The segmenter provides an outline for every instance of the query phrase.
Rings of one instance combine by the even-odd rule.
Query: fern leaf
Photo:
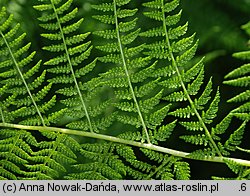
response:
[[[44,83],[45,79],[46,71],[43,71],[39,77],[35,76],[40,70],[41,61],[40,61],[32,67],[30,65],[35,55],[35,51],[27,55],[28,50],[30,46],[30,42],[22,47],[22,42],[26,34],[24,33],[20,35],[19,29],[19,25],[17,25],[12,28],[12,16],[8,16],[4,7],[1,12],[2,12],[4,19],[0,25],[1,27],[1,40],[3,44],[0,51],[5,53],[6,58],[4,58],[2,70],[3,69],[7,68],[8,72],[1,76],[3,79],[1,84],[6,84],[10,87],[6,92],[15,94],[16,98],[17,111],[24,105],[26,106],[26,110],[15,114],[15,118],[20,117],[19,121],[21,122],[23,117],[29,118],[30,122],[36,120],[36,124],[45,126],[45,119],[46,117],[42,115],[44,109],[49,109],[48,105],[53,106],[53,97],[46,103],[43,105],[47,108],[41,108],[38,104],[44,96],[48,95],[49,87],[45,90],[40,88]],[[28,97],[24,99],[26,101],[19,103],[23,99],[22,95],[27,95]],[[36,112],[39,118],[33,116]],[[33,95],[33,92],[37,92],[37,96]],[[24,67],[27,67],[30,66],[30,69],[24,69]],[[6,112],[6,118],[4,119],[8,119],[8,115]],[[29,124],[29,120],[25,121]],[[18,45],[21,48],[17,49]]]
[[[116,98],[118,98],[118,102],[114,104],[118,109],[120,114],[117,116],[117,120],[123,123],[133,125],[137,127],[141,126],[148,142],[150,142],[148,127],[155,127],[160,124],[166,115],[163,111],[167,111],[166,107],[161,107],[154,111],[154,108],[159,105],[162,92],[154,93],[149,98],[148,96],[156,86],[157,76],[151,80],[150,75],[154,74],[156,63],[151,64],[151,58],[146,56],[146,57],[142,55],[146,46],[145,44],[139,45],[133,44],[140,34],[141,28],[135,29],[137,20],[138,19],[134,17],[138,9],[126,9],[122,7],[131,1],[122,1],[113,1],[111,9],[111,4],[106,4],[106,3],[94,6],[99,11],[105,12],[104,14],[95,16],[96,19],[106,23],[113,24],[110,29],[95,32],[94,34],[108,40],[107,44],[96,47],[107,53],[105,56],[98,58],[101,62],[114,64],[118,66],[109,70],[105,73],[101,75],[105,81],[104,84],[115,89]],[[150,117],[150,112],[154,112],[155,115]],[[150,119],[149,123],[147,123],[147,119]],[[108,19],[112,19],[112,22],[109,21]],[[135,116],[137,112],[138,117]],[[121,19],[127,19],[124,21]]]
[[[136,24],[138,19],[136,17],[134,20],[127,22],[121,22],[119,23],[119,27],[120,31],[126,33],[124,32],[128,32],[132,30],[136,27]]]
[[[229,126],[232,120],[233,115],[230,114],[226,116],[221,122],[217,124],[215,128],[212,128],[212,132],[211,133],[212,137],[216,140],[220,140],[220,136],[219,138],[217,135],[225,133]]]
[[[41,60],[39,62],[29,69],[25,68],[32,62],[36,52],[31,53],[26,58],[24,54],[28,51],[30,44],[28,44],[16,51],[15,50],[16,46],[20,46],[26,34],[19,35],[16,30],[12,30],[12,35],[8,34],[8,37],[11,37],[12,43],[5,36],[5,31],[12,28],[6,24],[10,22],[5,22],[1,29],[1,39],[4,41],[5,45],[9,52],[8,57],[11,61],[3,63],[11,69],[11,65],[15,66],[14,70],[16,70],[17,74],[9,74],[4,76],[5,78],[2,82],[9,85],[8,93],[13,93],[16,100],[15,104],[17,108],[14,114],[13,112],[7,113],[3,112],[4,117],[6,116],[5,120],[15,120],[12,118],[19,118],[19,123],[27,125],[41,125],[45,126],[55,122],[65,113],[65,109],[63,109],[53,113],[48,113],[56,103],[56,96],[52,96],[52,98],[46,98],[45,103],[43,98],[48,96],[52,86],[52,84],[45,84],[46,70],[41,73]],[[70,141],[68,145],[71,146],[76,145],[73,140],[70,140],[68,136],[55,133],[53,134],[47,134],[43,132],[43,135],[48,138],[52,138],[56,141],[47,142],[53,144],[46,146],[41,146],[35,142],[29,137],[28,143],[20,145],[27,148],[27,144],[31,147],[38,150],[35,152],[29,152],[29,158],[26,156],[28,158],[22,173],[19,173],[23,179],[48,179],[59,178],[62,173],[66,171],[65,165],[71,164],[75,161],[76,157],[66,157],[60,150],[61,143]],[[51,10],[54,6],[47,6],[50,4],[43,4],[36,8],[40,10]],[[23,155],[22,151],[17,149],[17,162],[13,163],[18,163]],[[48,38],[61,39],[61,37],[56,34],[54,36],[48,34]],[[50,29],[57,29],[53,23],[51,26],[46,25],[43,27]],[[76,27],[72,26],[66,31],[69,32]],[[53,65],[57,63],[56,61],[61,61],[58,59],[54,59]],[[13,117],[9,119],[8,115],[13,115]],[[29,96],[24,98],[24,94]],[[6,48],[0,51],[6,51]],[[43,84],[45,88],[41,88]],[[5,161],[9,161],[7,157]],[[39,75],[37,78],[37,71]],[[61,3],[58,0],[57,3]],[[33,166],[32,163],[36,163]],[[63,8],[61,10],[63,13]]]
[[[224,161],[231,170],[236,174],[240,174],[240,173],[243,169],[243,167],[238,165],[238,164],[231,160],[225,159]]]
[[[249,85],[249,81],[250,77],[248,76],[244,77],[243,77],[236,79],[230,80],[225,82],[225,84],[227,84],[235,86],[244,87],[248,87]]]
[[[161,124],[163,121],[165,117],[168,113],[168,112],[170,109],[170,105],[167,105],[162,108],[154,112],[149,116],[149,120],[148,121],[151,125],[156,126],[162,125]]]
[[[228,102],[243,102],[249,100],[250,94],[250,90],[246,90],[245,92],[241,93],[238,95],[237,95],[234,97],[228,100]]]
[[[129,140],[134,141],[141,141],[142,140],[142,136],[140,132],[126,132],[124,133],[119,135],[118,137],[120,138]]]
[[[234,70],[225,76],[226,79],[231,78],[233,78],[243,76],[246,74],[248,74],[250,71],[250,64],[246,64]]]
[[[44,35],[43,33],[42,36],[53,41],[57,39],[60,43],[56,42],[56,44],[49,45],[44,47],[44,49],[53,52],[57,52],[58,56],[52,58],[45,63],[45,65],[53,66],[53,68],[48,69],[49,72],[58,74],[59,75],[48,80],[51,82],[60,84],[64,83],[67,84],[71,84],[70,91],[68,91],[69,85],[66,92],[66,89],[58,90],[59,93],[64,92],[66,96],[75,94],[78,96],[78,100],[74,100],[79,103],[79,111],[78,113],[82,112],[82,123],[80,122],[76,123],[74,128],[78,128],[84,126],[84,130],[88,130],[92,132],[100,125],[95,125],[96,121],[92,115],[92,120],[90,114],[93,107],[87,107],[88,102],[85,98],[84,94],[89,94],[89,92],[81,89],[81,79],[95,68],[96,63],[98,59],[95,59],[84,67],[80,64],[89,58],[92,49],[91,42],[82,42],[88,37],[89,33],[75,35],[75,33],[80,27],[84,19],[80,19],[74,23],[78,9],[76,8],[70,11],[72,2],[72,1],[61,2],[55,3],[48,1],[46,2],[51,5],[53,9],[49,12],[41,11],[48,16],[53,15],[56,21],[55,23],[49,22],[51,20],[42,20],[42,22],[46,22],[41,26],[47,31]],[[68,104],[70,99],[66,99],[61,101],[70,107],[74,106]],[[101,89],[99,87],[99,91],[95,91],[95,95],[100,92]],[[69,109],[68,113],[72,113],[74,109],[73,107],[71,112]],[[104,20],[106,18],[104,17],[98,19]],[[72,129],[73,124],[69,125]],[[60,27],[56,29],[53,26]],[[34,6],[35,10],[38,6]],[[71,21],[70,25],[67,23]],[[107,103],[104,105],[108,107]],[[70,35],[74,33],[74,36]]]
[[[93,32],[93,34],[104,38],[107,39],[113,39],[117,38],[117,35],[115,30],[106,30],[102,31],[97,31]]]
[[[199,110],[202,110],[204,105],[206,105],[211,98],[210,93],[211,95],[212,89],[212,80],[210,79],[205,88],[205,89],[202,94],[199,98],[195,100],[195,105],[198,109],[199,107]]]
[[[179,123],[187,129],[187,130],[196,131],[202,131],[203,129],[203,128],[199,121],[193,121],[189,122],[181,122]]]
[[[178,26],[182,11],[180,11],[174,15],[168,12],[176,10],[179,4],[179,1],[175,0],[165,3],[164,0],[157,0],[144,3],[144,6],[148,7],[150,11],[144,12],[145,15],[150,18],[161,22],[161,27],[154,27],[141,34],[141,36],[154,37],[154,36],[159,37],[160,41],[150,44],[146,53],[148,55],[159,60],[159,64],[163,61],[169,64],[173,67],[173,71],[169,78],[165,78],[159,83],[166,88],[170,89],[167,95],[165,95],[163,99],[170,102],[188,102],[181,108],[177,108],[169,114],[179,118],[191,119],[191,121],[179,121],[187,130],[198,131],[204,131],[204,134],[200,134],[189,136],[181,136],[186,142],[190,142],[196,145],[201,144],[206,146],[210,143],[220,156],[221,153],[217,145],[214,141],[208,129],[207,125],[211,123],[216,116],[218,109],[218,105],[220,96],[218,91],[206,112],[201,111],[211,98],[212,86],[211,80],[210,80],[199,98],[194,98],[192,97],[198,94],[200,89],[203,84],[204,74],[203,58],[197,63],[189,68],[189,63],[193,58],[196,52],[199,42],[194,40],[195,34],[188,37],[183,37],[187,31],[188,23],[182,26]],[[196,115],[197,120],[193,120]]]
[[[155,0],[155,1],[144,3],[143,5],[146,7],[157,9],[159,9],[162,5],[161,0]],[[175,9],[176,9],[176,8],[179,4],[179,0],[177,0],[167,3],[164,5],[166,9],[165,10],[166,12],[170,12]]]
[[[210,106],[206,112],[205,113],[204,112],[202,116],[203,120],[206,124],[210,124],[214,118],[215,118],[218,111],[218,105],[220,98],[219,91],[218,89],[214,99],[210,105]]]
[[[166,141],[166,139],[168,139],[172,133],[176,125],[176,121],[173,121],[173,122],[166,125],[161,126],[158,130],[154,132],[154,136],[153,136],[155,140],[160,141]]]
[[[226,149],[230,151],[234,151],[236,150],[236,146],[239,146],[241,144],[241,140],[242,140],[246,124],[245,121],[238,129],[231,134],[229,139],[225,142],[224,147]]]

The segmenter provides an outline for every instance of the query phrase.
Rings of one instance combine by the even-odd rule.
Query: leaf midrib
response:
[[[207,127],[202,119],[202,118],[197,110],[193,101],[189,95],[180,73],[180,71],[177,64],[176,60],[172,51],[167,29],[165,13],[164,6],[164,0],[161,0],[162,4],[163,23],[163,25],[165,36],[166,41],[169,49],[169,53],[174,66],[177,74],[180,80],[182,88],[183,88],[184,93],[186,96],[199,121],[204,129],[205,133],[219,156],[222,157],[223,157],[218,147],[212,138],[212,137]]]
[[[225,163],[225,160],[232,161],[240,165],[250,167],[250,160],[245,160],[236,158],[232,158],[219,156],[212,157],[208,156],[200,158],[195,158],[191,156],[190,157],[191,153],[176,150],[151,144],[147,144],[130,140],[122,139],[117,137],[106,135],[88,132],[81,131],[72,129],[59,128],[55,127],[31,126],[21,125],[18,124],[0,123],[0,127],[12,128],[17,129],[35,131],[40,131],[57,132],[66,134],[92,138],[118,143],[137,147],[151,150],[168,154],[178,157],[180,157],[195,160],[205,161],[210,162]]]
[[[123,49],[123,46],[121,40],[119,28],[118,19],[117,13],[116,0],[113,1],[114,7],[114,13],[116,29],[118,43],[122,60],[123,66],[127,79],[130,91],[136,107],[140,120],[141,121],[144,133],[145,133],[148,144],[152,143],[150,141],[150,140],[148,132],[143,116],[140,108],[136,97],[135,94],[130,77],[129,71],[128,70],[126,61]]]
[[[63,32],[62,26],[59,19],[58,13],[57,13],[55,5],[52,0],[50,0],[51,4],[53,8],[53,10],[55,14],[57,22],[59,26],[60,33],[62,37],[63,44],[65,51],[68,63],[69,63],[70,68],[71,72],[79,97],[84,111],[88,122],[89,128],[91,132],[95,132],[94,131],[90,117],[85,101],[84,102],[83,97],[75,75],[74,69],[73,68],[71,59],[69,53],[68,48],[66,44],[66,41],[65,36]]]
[[[31,92],[25,79],[24,78],[24,77],[18,65],[16,58],[15,58],[10,46],[2,31],[0,31],[0,35],[1,35],[7,47],[12,60],[15,65],[17,71],[21,79],[24,84],[29,96],[30,96],[31,99],[33,104],[34,105],[39,116],[41,120],[43,126],[46,126],[45,123],[44,119],[42,115],[34,98]]]

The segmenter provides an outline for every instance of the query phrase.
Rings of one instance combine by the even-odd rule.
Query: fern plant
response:
[[[193,65],[193,60],[198,46],[195,35],[187,36],[188,23],[180,24],[181,12],[179,6],[180,0],[155,0],[144,3],[144,16],[137,16],[138,8],[131,8],[131,0],[108,0],[97,2],[91,7],[98,13],[92,17],[97,20],[101,28],[94,32],[80,32],[80,27],[85,25],[82,18],[78,19],[78,9],[73,7],[73,0],[40,0],[40,4],[33,6],[40,14],[38,20],[44,32],[40,35],[44,40],[43,50],[44,56],[36,62],[35,52],[30,51],[30,44],[25,44],[23,40],[25,36],[19,29],[20,25],[13,22],[13,15],[8,15],[4,7],[0,14],[0,74],[1,80],[0,85],[0,158],[0,179],[161,179],[190,179],[191,173],[188,159],[224,163],[235,173],[235,179],[250,179],[250,161],[230,157],[232,152],[239,150],[248,151],[239,147],[249,120],[249,89],[229,101],[246,101],[219,121],[217,117],[220,99],[220,89],[214,87],[212,76],[205,84],[203,58]],[[185,142],[198,146],[197,150],[189,152],[168,148],[172,135],[180,129],[184,129],[186,134],[179,137]],[[231,80],[224,83],[248,87],[249,64],[230,73],[226,78],[247,75],[242,78]],[[138,20],[155,20],[153,28],[138,27]],[[231,126],[235,116],[243,122],[232,132]],[[103,45],[92,44],[95,39],[100,41]],[[248,52],[239,55],[248,58]],[[98,57],[93,50],[100,51]],[[105,69],[97,68],[105,65]]]

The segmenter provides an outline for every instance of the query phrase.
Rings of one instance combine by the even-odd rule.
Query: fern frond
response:
[[[2,80],[1,82],[4,86],[5,84],[9,86],[9,92],[14,92],[18,95],[27,94],[31,100],[30,106],[35,107],[35,110],[40,120],[39,124],[45,125],[45,121],[41,111],[39,109],[37,103],[34,98],[31,91],[38,88],[44,81],[45,71],[41,76],[34,80],[28,83],[28,79],[32,76],[37,72],[37,68],[32,69],[24,73],[20,70],[25,66],[28,66],[33,60],[35,53],[35,51],[26,57],[22,57],[27,51],[30,45],[30,44],[25,45],[27,46],[22,47],[22,41],[26,34],[20,34],[18,30],[20,25],[16,25],[13,29],[12,27],[13,19],[13,15],[8,15],[6,12],[6,8],[2,7],[1,14],[5,20],[2,20],[0,28],[0,33],[1,37],[0,37],[2,45],[0,51],[1,59],[1,63],[4,63],[2,68],[1,73],[6,73],[1,75]],[[42,63],[38,62],[37,67]],[[20,49],[16,49],[19,47],[20,45]],[[7,64],[4,62],[8,62]]]
[[[109,2],[98,5],[92,7],[100,12],[106,12],[102,15],[93,16],[94,18],[99,20],[104,23],[111,24],[112,28],[107,30],[98,31],[93,33],[105,39],[109,42],[104,45],[95,47],[98,49],[107,53],[105,56],[99,58],[100,61],[104,63],[111,63],[117,65],[115,68],[111,68],[105,73],[100,76],[105,80],[104,84],[115,89],[115,94],[118,102],[113,105],[119,110],[117,118],[120,122],[141,127],[148,143],[150,143],[149,129],[155,130],[160,124],[168,113],[168,107],[157,107],[161,98],[162,92],[159,91],[154,93],[153,89],[157,86],[156,81],[159,81],[159,77],[156,73],[154,75],[156,63],[151,64],[151,58],[146,56],[142,55],[146,45],[145,44],[135,45],[135,42],[141,31],[141,28],[136,29],[137,18],[135,16],[137,9],[126,9],[122,7],[131,1],[120,1],[114,0],[113,3]]]
[[[178,121],[174,121],[168,124],[160,126],[158,130],[154,132],[153,136],[154,140],[159,141],[166,141],[171,135],[176,125],[176,122]]]
[[[69,106],[67,114],[79,113],[81,117],[78,123],[70,123],[67,127],[76,128],[84,127],[84,130],[86,130],[98,132],[101,125],[95,117],[98,115],[90,115],[96,112],[93,111],[94,106],[88,106],[92,104],[87,99],[89,94],[88,89],[81,89],[81,82],[89,82],[87,81],[83,81],[83,77],[85,77],[94,70],[97,60],[95,59],[83,66],[82,63],[87,61],[90,56],[92,48],[90,41],[84,43],[84,40],[88,37],[89,33],[75,35],[75,33],[79,28],[83,21],[82,19],[76,21],[77,8],[71,10],[71,5],[73,1],[65,1],[65,3],[61,2],[56,3],[50,0],[42,2],[46,5],[51,5],[46,9],[40,9],[41,4],[33,7],[44,13],[42,19],[38,18],[43,22],[41,25],[46,31],[42,36],[53,41],[52,45],[45,46],[44,49],[50,52],[56,52],[58,55],[44,63],[50,66],[48,72],[55,74],[59,76],[55,76],[48,81],[59,84],[70,84],[65,88],[59,89],[57,92],[66,96],[67,98],[60,101],[68,107]],[[101,115],[102,114],[101,110],[105,110],[109,105],[107,101],[106,104],[100,104],[100,106],[96,105],[100,110],[97,114]],[[98,87],[98,90],[93,91],[91,96],[98,96],[102,89]],[[108,122],[108,117],[101,121]],[[69,105],[70,103],[74,103],[74,105]]]
[[[25,33],[21,34],[19,29],[20,25],[18,24],[12,27],[13,19],[13,15],[7,15],[6,8],[2,8],[1,13],[3,20],[1,20],[0,29],[0,35],[1,47],[0,51],[1,59],[1,84],[3,84],[6,89],[0,88],[6,92],[1,92],[1,118],[3,122],[10,122],[19,119],[18,122],[28,125],[42,125],[44,126],[50,124],[49,119],[44,115],[54,104],[53,97],[41,106],[42,98],[48,95],[50,87],[49,86],[46,90],[41,87],[44,84],[46,71],[42,72],[40,76],[36,77],[37,73],[40,69],[41,61],[40,61],[32,67],[30,65],[35,55],[35,52],[27,55],[30,45],[30,43],[23,46],[23,40],[25,36]],[[6,177],[10,179],[25,178],[30,176],[32,172],[28,166],[27,166],[33,157],[33,153],[32,146],[37,147],[38,145],[36,139],[29,133],[25,131],[19,132],[18,134],[12,130],[1,130],[1,142],[9,142],[1,146],[1,157],[3,158],[1,165],[2,170],[1,175],[2,177]],[[23,164],[25,168],[19,167]]]
[[[221,153],[217,145],[214,141],[208,128],[208,125],[211,124],[216,116],[218,109],[218,104],[220,99],[219,90],[205,112],[204,109],[208,104],[208,102],[211,98],[212,88],[211,78],[204,90],[198,98],[193,97],[198,94],[204,82],[204,70],[203,59],[191,67],[189,63],[195,54],[198,46],[198,41],[195,41],[195,34],[188,37],[183,37],[187,30],[188,23],[182,26],[178,26],[181,15],[181,10],[176,14],[172,14],[172,11],[176,10],[179,4],[179,0],[173,0],[167,3],[163,0],[151,1],[143,4],[144,6],[149,8],[149,11],[144,12],[145,16],[160,22],[156,22],[159,26],[141,33],[141,36],[152,37],[150,36],[157,37],[159,41],[149,44],[148,51],[145,53],[159,60],[159,64],[164,61],[164,64],[174,70],[165,78],[160,83],[165,89],[170,89],[163,99],[169,101],[170,103],[181,102],[188,104],[182,108],[177,108],[169,114],[179,118],[190,119],[189,121],[180,120],[180,124],[184,126],[187,130],[198,131],[203,131],[204,134],[199,134],[183,136],[181,138],[188,142],[195,144],[210,145],[212,146],[220,157]],[[195,116],[197,119],[193,120]]]
[[[221,122],[217,124],[215,128],[212,128],[211,135],[214,139],[215,140],[220,140],[220,137],[216,136],[219,135],[224,134],[228,128],[232,120],[233,115],[230,112]]]
[[[52,83],[46,83],[46,70],[42,71],[41,66],[41,61],[31,66],[36,53],[34,52],[27,55],[31,44],[29,43],[23,46],[23,41],[25,37],[25,33],[21,34],[19,28],[19,24],[12,28],[12,15],[8,16],[4,7],[1,12],[4,19],[1,24],[0,39],[2,44],[0,49],[1,53],[1,82],[6,88],[4,93],[1,97],[1,119],[5,122],[14,122],[26,125],[43,125],[44,127],[57,122],[65,112],[65,108],[51,113],[51,111],[56,103],[56,96],[50,96]],[[0,176],[8,176],[12,179],[17,179],[17,176],[21,179],[50,179],[59,178],[62,172],[66,172],[65,166],[75,162],[76,156],[67,157],[60,151],[62,142],[60,134],[55,133],[53,137],[56,141],[48,142],[51,145],[41,145],[36,140],[36,138],[29,133],[24,131],[14,135],[12,134],[13,130],[8,130],[8,136],[1,137],[2,141],[9,138],[9,148],[5,148],[2,155],[4,166],[3,164],[4,171]],[[68,135],[63,135],[64,140],[70,141],[69,146],[75,145]],[[16,165],[11,168],[9,162],[10,156],[16,157],[11,163]],[[49,140],[51,134],[47,135],[42,133]],[[48,9],[48,6],[42,6],[41,9]],[[1,134],[6,134],[4,130],[1,130]],[[65,148],[69,151],[66,144]],[[9,152],[8,156],[4,155]],[[23,166],[20,168],[21,163]],[[15,140],[10,139],[15,138]]]
[[[229,139],[225,142],[224,147],[226,149],[230,151],[234,151],[236,150],[236,146],[239,146],[241,144],[241,140],[242,140],[246,124],[245,121],[239,128],[230,135]]]
[[[127,132],[120,134],[118,137],[122,139],[125,139],[133,141],[140,141],[142,140],[142,136],[140,132],[134,132],[130,131],[132,132],[127,131]]]

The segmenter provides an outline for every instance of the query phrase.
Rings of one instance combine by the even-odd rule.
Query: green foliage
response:
[[[113,37],[103,37],[111,41],[101,46],[97,46],[98,49],[108,54],[98,59],[104,63],[115,64],[107,72],[102,74],[102,79],[104,80],[104,84],[114,89],[117,102],[113,105],[118,109],[117,120],[125,124],[135,125],[138,128],[142,128],[145,141],[150,142],[151,139],[149,135],[150,130],[156,132],[156,127],[159,126],[168,112],[169,106],[160,105],[160,100],[162,96],[162,92],[160,89],[155,92],[156,85],[156,81],[159,81],[159,76],[154,74],[156,63],[151,61],[150,57],[142,55],[141,54],[145,47],[145,44],[138,45],[134,44],[138,37],[141,29],[135,29],[137,18],[133,18],[137,11],[136,9],[124,9],[122,6],[127,4],[131,1],[118,2],[114,1],[111,5],[110,9],[105,9],[106,4],[96,5],[93,8],[98,10],[99,14],[101,10],[106,14],[94,16],[94,18],[110,25],[110,20],[105,20],[102,18],[112,18],[113,29],[98,31],[93,34],[95,34],[102,37],[104,31],[112,32]]]
[[[98,132],[103,129],[105,130],[114,119],[114,115],[106,116],[102,113],[110,104],[109,100],[102,103],[91,103],[92,99],[99,95],[102,89],[97,87],[93,91],[93,87],[97,86],[100,81],[96,78],[91,80],[87,75],[92,72],[96,65],[96,59],[90,62],[84,61],[90,58],[92,47],[90,40],[89,42],[83,42],[89,35],[89,33],[77,34],[77,32],[84,19],[75,20],[78,10],[77,8],[70,10],[73,0],[64,2],[62,1],[42,1],[43,4],[34,6],[34,8],[42,12],[42,16],[37,19],[43,23],[39,25],[46,30],[46,33],[41,34],[42,37],[51,40],[50,44],[42,48],[54,54],[52,58],[47,60],[44,64],[50,67],[46,70],[54,76],[47,81],[57,84],[69,84],[57,90],[60,97],[65,97],[60,101],[68,108],[66,113],[69,117],[78,119],[66,126],[73,129],[89,130],[92,132]]]
[[[238,87],[245,87],[244,92],[232,98],[228,102],[238,102],[239,106],[226,114],[225,117],[218,117],[222,95],[219,87],[215,88],[212,77],[207,81],[205,75],[205,67],[204,58],[194,59],[199,45],[195,34],[188,35],[188,22],[182,22],[182,11],[179,7],[180,0],[156,0],[143,2],[143,9],[134,6],[133,0],[111,0],[97,1],[92,7],[95,13],[93,18],[98,29],[92,33],[84,31],[85,24],[83,18],[78,18],[78,11],[73,0],[41,0],[33,7],[37,11],[39,24],[42,30],[41,37],[42,57],[31,51],[31,43],[26,44],[25,33],[21,32],[20,25],[15,22],[12,15],[8,14],[4,6],[0,13],[0,179],[102,179],[158,179],[167,180],[171,179],[184,180],[192,179],[190,159],[219,162],[229,167],[236,176],[235,179],[249,179],[249,161],[229,157],[237,150],[249,151],[240,148],[249,119],[249,62],[227,74],[225,83]],[[193,145],[195,150],[186,152],[169,148],[173,136],[175,140],[175,149],[179,149],[176,134],[180,130],[180,139],[187,145]],[[238,58],[249,60],[249,51],[233,54]],[[232,126],[235,116],[243,121],[238,127]],[[151,21],[152,26],[141,26],[140,20]],[[249,23],[242,27],[249,33]],[[138,15],[141,10],[144,15]]]
[[[237,87],[245,87],[245,91],[241,93],[228,100],[228,102],[233,103],[243,103],[238,107],[233,110],[233,111],[237,117],[243,120],[249,121],[250,119],[250,99],[249,97],[250,93],[249,89],[250,79],[249,72],[250,74],[250,64],[248,63],[247,63],[232,71],[225,76],[226,81],[223,82],[226,84],[231,85]],[[233,54],[233,57],[245,60],[250,60],[250,50],[246,50],[248,51],[238,52]],[[241,27],[246,31],[249,36],[250,34],[250,22],[249,22]]]
[[[56,96],[49,96],[52,84],[46,81],[46,70],[41,70],[41,61],[35,63],[33,59],[36,52],[29,53],[30,43],[24,45],[23,40],[26,33],[21,33],[19,29],[20,25],[13,22],[13,15],[8,15],[5,8],[3,7],[0,14],[2,19],[0,29],[1,53],[1,106],[0,104],[2,122],[6,123],[14,121],[24,125],[39,125],[46,126],[57,122],[58,118],[61,118],[65,110],[64,108],[53,113],[51,110],[56,102]],[[22,178],[33,179],[48,179],[59,178],[62,173],[66,172],[65,165],[75,162],[76,155],[72,152],[73,145],[77,145],[69,136],[58,133],[50,133],[42,132],[41,134],[49,140],[47,141],[38,142],[36,138],[26,131],[16,132],[13,130],[1,129],[1,179],[18,179]],[[66,157],[63,151],[70,153]]]

